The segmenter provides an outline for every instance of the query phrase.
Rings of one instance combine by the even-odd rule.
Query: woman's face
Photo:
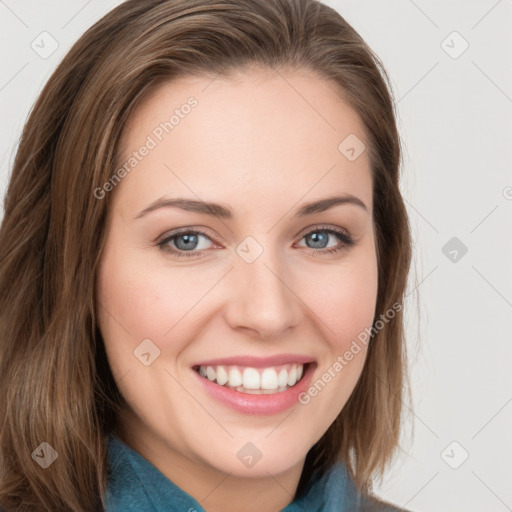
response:
[[[162,86],[141,104],[130,120],[123,138],[119,166],[126,164],[120,183],[113,186],[106,244],[98,273],[98,320],[114,378],[128,405],[119,422],[125,439],[163,472],[171,462],[182,461],[181,468],[201,467],[238,476],[263,477],[301,468],[308,450],[319,440],[343,408],[361,375],[367,348],[359,342],[359,352],[353,349],[357,336],[373,324],[377,293],[377,265],[372,216],[372,183],[368,153],[360,144],[367,143],[360,120],[328,82],[301,71],[274,72],[258,68],[245,69],[231,79],[186,77]],[[333,197],[349,198],[346,202],[321,203]],[[204,210],[205,202],[221,206]],[[167,202],[182,200],[182,207]]]

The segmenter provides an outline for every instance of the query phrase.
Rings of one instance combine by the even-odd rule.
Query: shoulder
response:
[[[314,506],[307,506],[303,509],[309,512],[312,510],[330,512],[338,511],[377,512],[414,512],[412,511],[392,504],[359,489],[356,485],[349,470],[344,462],[340,462],[332,467],[325,477],[325,486],[314,496]],[[318,507],[318,500],[322,501],[322,507]],[[306,505],[310,505],[309,501]]]
[[[361,498],[361,504],[358,512],[412,512],[407,509],[401,508],[390,503],[381,500],[376,497],[368,495],[362,495]]]

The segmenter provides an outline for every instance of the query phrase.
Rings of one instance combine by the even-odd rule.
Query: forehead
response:
[[[353,194],[361,198],[371,210],[372,203],[372,184],[368,152],[364,151],[355,159],[349,159],[343,151],[347,145],[344,141],[356,142],[358,151],[369,145],[360,118],[342,97],[334,83],[318,77],[304,70],[272,70],[261,68],[247,68],[227,77],[187,76],[162,84],[138,106],[127,123],[119,153],[119,164],[123,165],[144,146],[152,147],[140,158],[116,191],[117,200],[127,200],[143,207],[143,202],[165,195],[186,195],[207,200],[233,203],[233,199],[245,197],[245,202],[268,200],[279,203],[285,197],[298,200],[305,195],[310,199],[337,191]]]

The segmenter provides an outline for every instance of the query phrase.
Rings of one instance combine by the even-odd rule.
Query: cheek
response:
[[[105,254],[98,275],[98,321],[113,370],[117,369],[117,374],[121,375],[135,365],[134,350],[146,339],[151,340],[161,352],[167,351],[171,345],[174,352],[181,349],[171,331],[190,307],[182,291],[195,285],[181,282],[178,273],[173,273],[173,279],[166,279],[166,273],[156,266],[150,266],[136,257],[128,258],[129,250],[122,258],[117,250]]]
[[[377,264],[375,259],[369,256],[368,260],[357,265],[340,266],[335,275],[331,272],[330,278],[325,277],[325,284],[321,298],[316,298],[315,310],[323,320],[322,325],[326,345],[315,376],[309,387],[299,400],[306,408],[310,408],[310,414],[323,419],[316,427],[313,437],[316,442],[337,417],[349,399],[363,370],[367,352],[368,332],[373,323],[377,296]]]
[[[124,257],[113,252],[106,255],[99,276],[98,299],[113,318],[107,318],[107,322],[117,321],[124,329],[130,333],[134,341],[141,337],[162,338],[193,305],[197,298],[193,290],[201,291],[204,285],[194,278],[194,272],[175,270],[171,271],[153,262],[145,255],[132,254],[127,250]]]
[[[335,271],[331,271],[323,276],[317,277],[316,281],[319,293],[314,297],[316,308],[327,328],[327,336],[333,348],[339,350],[343,349],[365,329],[371,327],[374,318],[377,298],[378,284],[378,274],[375,254],[369,251],[364,258],[358,257],[357,265],[348,260]]]

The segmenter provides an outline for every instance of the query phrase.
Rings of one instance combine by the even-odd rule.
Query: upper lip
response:
[[[192,366],[235,366],[235,365],[247,367],[261,368],[281,365],[289,363],[295,363],[304,364],[313,362],[316,360],[310,356],[295,354],[279,354],[274,356],[264,357],[259,357],[247,355],[245,356],[235,356],[224,358],[214,359],[202,361],[195,364]]]

